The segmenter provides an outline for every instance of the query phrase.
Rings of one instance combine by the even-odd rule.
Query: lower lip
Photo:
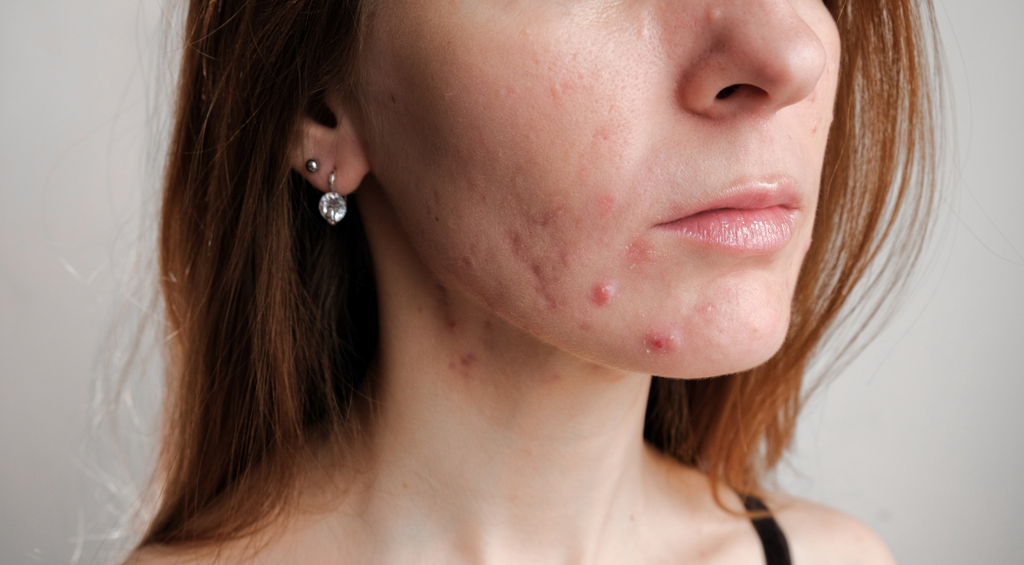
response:
[[[794,210],[778,206],[765,207],[767,208],[749,209],[726,208],[711,210],[692,215],[663,225],[663,227],[674,230],[712,247],[747,254],[768,254],[782,249],[792,238]]]

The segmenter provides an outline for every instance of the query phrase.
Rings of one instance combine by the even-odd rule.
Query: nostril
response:
[[[716,96],[717,99],[726,99],[738,90],[741,85],[735,84],[722,89]]]

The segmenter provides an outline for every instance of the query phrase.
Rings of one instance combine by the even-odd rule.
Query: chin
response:
[[[639,361],[645,372],[671,378],[706,378],[746,371],[764,363],[777,353],[787,336],[790,319],[791,300],[789,294],[765,292],[756,288],[745,287],[731,292],[730,300],[708,301],[690,311],[682,320],[662,319],[660,325],[646,326],[633,341],[640,346]]]

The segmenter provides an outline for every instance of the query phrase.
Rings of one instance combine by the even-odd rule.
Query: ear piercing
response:
[[[319,210],[322,216],[329,224],[333,225],[342,220],[345,216],[347,212],[347,205],[345,197],[335,192],[335,171],[332,171],[329,176],[329,191],[324,194],[320,200],[319,205]],[[309,161],[306,168],[309,169]],[[310,162],[316,162],[311,160]]]
[[[322,216],[329,224],[333,225],[342,220],[345,216],[347,212],[347,203],[345,197],[335,192],[335,171],[332,171],[329,176],[329,191],[324,194],[320,200],[319,205],[319,211]],[[305,169],[310,173],[316,173],[319,169],[319,163],[314,159],[310,159],[305,162]]]

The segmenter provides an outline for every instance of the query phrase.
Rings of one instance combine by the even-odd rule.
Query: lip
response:
[[[795,217],[799,209],[798,195],[792,182],[784,181],[749,183],[735,186],[719,198],[702,205],[699,209],[685,212],[676,219],[658,225],[657,227],[670,230],[710,248],[748,255],[769,254],[780,250],[792,240]]]

